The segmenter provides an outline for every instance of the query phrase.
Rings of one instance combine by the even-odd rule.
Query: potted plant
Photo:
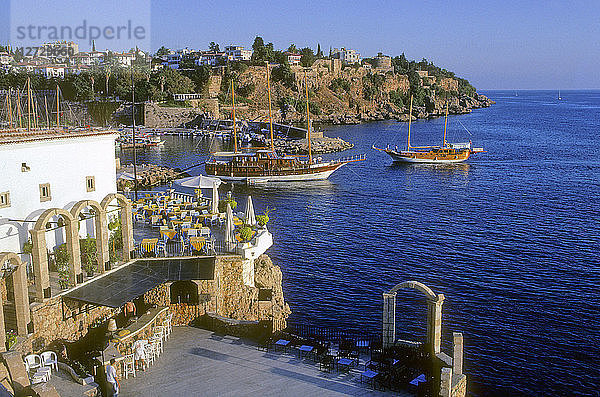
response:
[[[17,335],[16,331],[12,330],[7,330],[5,336],[6,334],[6,350],[9,351],[16,344],[17,340]]]
[[[62,289],[68,288],[70,282],[70,278],[69,263],[71,259],[70,255],[64,243],[55,249],[54,256],[55,260],[55,264],[59,277],[59,284]]]
[[[259,226],[264,227],[266,226],[270,219],[269,218],[269,214],[272,210],[267,207],[267,209],[262,213],[264,214],[256,216],[256,219]]]
[[[97,256],[96,239],[91,237],[89,235],[84,239],[80,239],[80,249],[82,266],[85,271],[89,277],[93,276],[95,267],[97,263]]]
[[[252,238],[254,234],[254,232],[251,226],[245,224],[240,227],[240,228],[238,233],[242,242],[249,242]]]
[[[218,208],[219,212],[223,213],[226,212],[227,206],[228,203],[230,205],[232,210],[233,210],[237,207],[237,203],[232,197],[228,197],[224,199],[219,201]]]

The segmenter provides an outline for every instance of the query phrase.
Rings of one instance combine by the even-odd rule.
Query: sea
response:
[[[387,155],[371,147],[406,147],[408,123],[387,121],[348,126],[321,126],[326,136],[339,137],[356,145],[344,153],[322,155],[325,159],[366,153],[367,161],[346,165],[326,181],[255,187],[235,187],[232,192],[242,207],[250,194],[258,214],[268,208],[274,244],[267,252],[282,270],[284,295],[292,311],[290,321],[381,334],[383,294],[402,281],[416,280],[445,295],[442,329],[442,349],[451,355],[453,331],[464,333],[464,371],[468,376],[468,392],[472,395],[535,396],[600,395],[600,91],[561,91],[560,101],[556,91],[483,91],[496,102],[491,107],[448,118],[448,142],[473,142],[474,146],[484,148],[485,153],[474,155],[465,163],[453,165],[395,165]],[[138,152],[138,162],[185,168],[202,163],[210,151],[228,147],[225,143],[199,138],[164,136],[165,147]],[[397,297],[397,338],[425,340],[426,306],[424,295],[414,290],[401,290]],[[412,122],[411,141],[412,146],[439,144],[443,138],[444,118]],[[132,162],[131,152],[119,153],[123,164]],[[190,170],[191,175],[205,172],[203,165]]]

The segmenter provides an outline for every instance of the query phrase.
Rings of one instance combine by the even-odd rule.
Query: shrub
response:
[[[250,240],[251,240],[252,236],[253,236],[253,232],[252,228],[248,225],[243,225],[239,230],[239,234],[242,241],[246,242]]]
[[[237,202],[232,198],[228,198],[221,200],[218,205],[219,212],[226,212],[228,202],[230,205],[232,210],[236,210],[235,209],[237,206]]]

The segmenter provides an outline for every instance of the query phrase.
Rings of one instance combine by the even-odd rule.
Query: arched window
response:
[[[176,281],[171,284],[170,289],[170,296],[171,304],[183,303],[190,304],[199,304],[198,295],[198,286],[192,281]]]

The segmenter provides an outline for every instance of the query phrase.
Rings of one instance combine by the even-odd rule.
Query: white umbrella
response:
[[[212,196],[211,209],[211,213],[214,214],[218,213],[218,205],[219,199],[218,188],[218,184],[214,183],[212,187]]]
[[[127,181],[134,181],[135,179],[134,175],[131,173],[125,171],[117,173],[116,178],[117,180],[121,179]],[[141,178],[139,174],[138,176],[138,180],[142,179]]]
[[[209,177],[202,175],[197,175],[199,176],[194,176],[175,180],[175,183],[180,186],[185,187],[199,189],[211,189],[216,183],[217,187],[221,184],[220,179],[216,178]]]
[[[225,234],[225,242],[230,244],[234,242],[235,241],[234,230],[233,212],[231,207],[229,203],[228,202],[226,211]]]
[[[251,196],[248,196],[247,201],[246,209],[244,219],[245,217],[245,223],[252,226],[256,224],[256,220],[255,213],[253,206],[253,202]]]

